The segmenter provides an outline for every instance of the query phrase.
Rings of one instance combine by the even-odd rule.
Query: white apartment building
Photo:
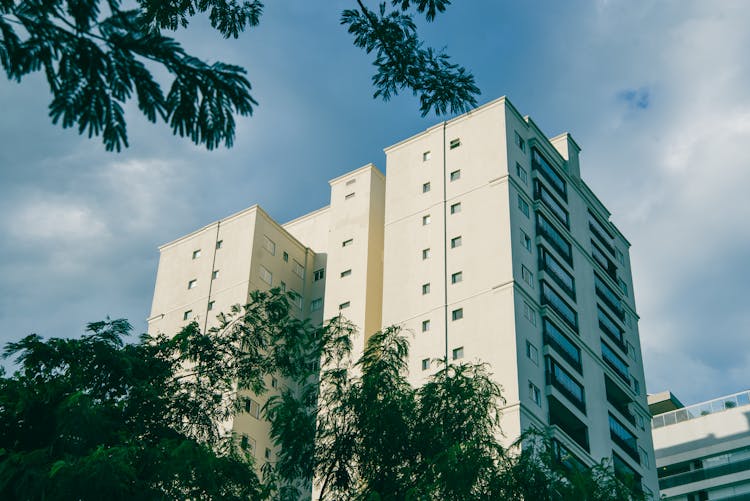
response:
[[[652,431],[659,481],[660,493],[663,499],[679,501],[734,500],[750,500],[750,391],[745,391],[685,407],[669,392],[649,395],[648,400],[653,414]]]
[[[439,367],[437,360],[486,362],[503,388],[506,401],[502,426],[508,443],[527,428],[550,429],[562,460],[590,464],[603,458],[611,460],[617,472],[637,478],[647,492],[658,492],[643,372],[627,241],[609,220],[609,212],[580,178],[578,146],[568,133],[548,139],[530,118],[521,116],[507,98],[501,98],[461,116],[442,123],[386,149],[387,178],[371,164],[331,180],[331,205],[279,226],[257,205],[161,247],[149,332],[175,332],[194,317],[208,327],[215,313],[246,300],[250,291],[280,286],[300,293],[296,313],[318,322],[342,312],[362,330],[354,350],[360,350],[368,335],[387,325],[400,324],[413,334],[409,367],[411,380],[418,385]],[[256,458],[274,457],[267,430],[255,407],[235,421],[234,428],[256,446]]]

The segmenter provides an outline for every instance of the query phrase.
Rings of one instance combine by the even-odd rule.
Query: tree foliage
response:
[[[212,26],[223,36],[237,38],[245,29],[259,25],[264,6],[260,0],[180,0],[176,1],[140,0],[124,4],[119,0],[0,0],[0,65],[9,79],[20,81],[29,74],[40,70],[44,72],[52,97],[48,111],[53,123],[75,128],[91,137],[100,135],[108,152],[129,146],[123,105],[133,98],[148,121],[166,121],[173,132],[211,150],[223,144],[231,148],[235,135],[235,116],[251,115],[257,103],[250,93],[251,86],[242,67],[220,62],[210,64],[188,54],[173,38],[163,35],[164,31],[187,27],[192,16],[206,12]],[[355,45],[376,54],[375,96],[387,100],[406,88],[419,96],[422,115],[434,110],[438,114],[463,111],[476,104],[475,97],[479,91],[470,72],[450,62],[448,55],[421,46],[411,12],[422,14],[431,21],[450,4],[449,0],[392,0],[392,10],[384,3],[374,12],[357,0],[358,10],[344,10],[341,20],[355,37]],[[151,72],[157,69],[170,75],[171,83],[166,93]]]

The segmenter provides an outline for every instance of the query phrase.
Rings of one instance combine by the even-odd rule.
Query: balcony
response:
[[[552,224],[542,214],[537,214],[537,233],[543,237],[549,244],[566,262],[572,266],[572,246]]]
[[[720,465],[708,468],[701,468],[659,479],[659,486],[660,490],[671,488],[687,484],[711,479],[728,475],[750,471],[750,459],[746,459],[739,461]]]
[[[569,215],[567,211],[564,207],[540,181],[537,178],[534,183],[534,196],[535,200],[540,200],[542,203],[559,222],[569,229],[570,228],[569,221]]]
[[[597,304],[597,311],[599,326],[602,331],[608,336],[623,353],[627,353],[627,347],[624,340],[623,331],[609,315],[607,315]]]
[[[577,371],[582,375],[581,349],[576,344],[548,319],[544,317],[543,322],[543,335],[545,344],[550,346]]]
[[[586,425],[562,402],[553,395],[548,395],[549,420],[549,424],[557,427],[574,442],[584,450],[590,452],[588,429]]]
[[[595,273],[594,275],[595,281],[595,291],[600,300],[609,307],[612,312],[620,319],[624,320],[624,312],[622,308],[619,295],[612,290],[599,275]]]
[[[722,412],[739,407],[750,406],[750,390],[738,393],[705,402],[682,408],[654,416],[652,423],[652,428],[657,428],[697,418],[711,414]]]
[[[638,464],[640,464],[640,458],[639,456],[636,437],[618,420],[610,413],[609,418],[610,434],[612,441],[616,444],[629,456]]]
[[[618,384],[605,373],[604,377],[605,381],[605,386],[606,398],[609,404],[627,421],[633,426],[636,427],[636,422],[635,418],[631,412],[629,407],[634,401]]]
[[[576,407],[585,415],[586,411],[584,388],[564,369],[551,357],[545,357],[546,369],[546,384],[554,387],[562,394]]]
[[[548,283],[542,280],[540,282],[541,294],[541,304],[548,306],[572,329],[578,333],[578,319],[576,311],[556,292],[550,287]]]
[[[615,264],[607,257],[596,243],[591,239],[592,249],[592,256],[594,260],[606,273],[612,280],[617,281],[617,269]]]
[[[623,381],[626,385],[630,385],[630,377],[628,364],[620,357],[602,340],[601,345],[602,357],[605,363],[611,367],[614,371]]]
[[[539,266],[541,270],[545,271],[554,282],[574,301],[576,300],[575,289],[575,281],[573,277],[544,247],[539,246]]]
[[[555,191],[567,202],[567,192],[565,180],[539,152],[536,148],[532,148],[532,168],[541,174],[543,178],[547,180]]]

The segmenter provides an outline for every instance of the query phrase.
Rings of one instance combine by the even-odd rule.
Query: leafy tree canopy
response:
[[[243,68],[222,62],[208,63],[190,55],[173,39],[163,32],[187,27],[191,18],[198,13],[207,13],[211,24],[222,36],[236,38],[246,29],[259,25],[264,6],[260,0],[181,0],[177,1],[145,0],[124,3],[119,0],[0,0],[0,65],[9,79],[19,81],[32,72],[44,71],[52,96],[48,111],[52,121],[102,139],[108,152],[128,146],[124,104],[132,98],[149,121],[161,120],[169,124],[172,131],[210,150],[222,144],[231,148],[235,134],[235,115],[250,116],[256,104]],[[406,89],[419,97],[422,115],[433,111],[439,114],[462,112],[475,105],[479,91],[471,74],[451,61],[444,52],[424,47],[418,36],[413,16],[422,14],[429,23],[450,4],[450,0],[390,0],[373,10],[356,0],[356,8],[342,12],[341,22],[354,37],[354,44],[375,56],[374,96],[387,100]],[[152,68],[160,68],[172,77],[166,94],[152,74]]]

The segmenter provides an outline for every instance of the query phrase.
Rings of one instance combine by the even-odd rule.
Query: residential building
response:
[[[440,358],[451,363],[486,361],[504,390],[503,431],[508,442],[530,427],[550,430],[562,460],[589,465],[606,457],[620,474],[635,478],[647,492],[656,492],[656,481],[642,363],[627,240],[610,221],[608,211],[580,177],[579,147],[568,133],[548,139],[530,118],[522,116],[505,97],[442,123],[386,149],[387,178],[370,164],[331,181],[331,205],[280,226],[256,206],[162,247],[150,331],[173,332],[196,314],[209,326],[211,300],[217,312],[245,299],[250,291],[275,286],[277,276],[301,295],[298,314],[317,321],[342,313],[361,327],[355,351],[360,350],[368,335],[384,326],[398,324],[413,332],[409,365],[410,379],[418,385],[438,369]],[[241,416],[234,427],[268,448],[267,426]],[[283,250],[305,270],[295,278],[292,264],[278,257]],[[211,289],[210,273],[218,268],[222,282]],[[210,264],[202,265],[192,259],[196,248]],[[220,239],[227,247],[202,254]],[[214,262],[223,251],[232,261]],[[268,238],[274,242],[276,254],[269,253]]]
[[[653,413],[652,430],[661,499],[680,501],[731,500],[750,500],[750,391],[745,391],[685,407],[669,392],[665,392],[648,396],[649,406]]]

